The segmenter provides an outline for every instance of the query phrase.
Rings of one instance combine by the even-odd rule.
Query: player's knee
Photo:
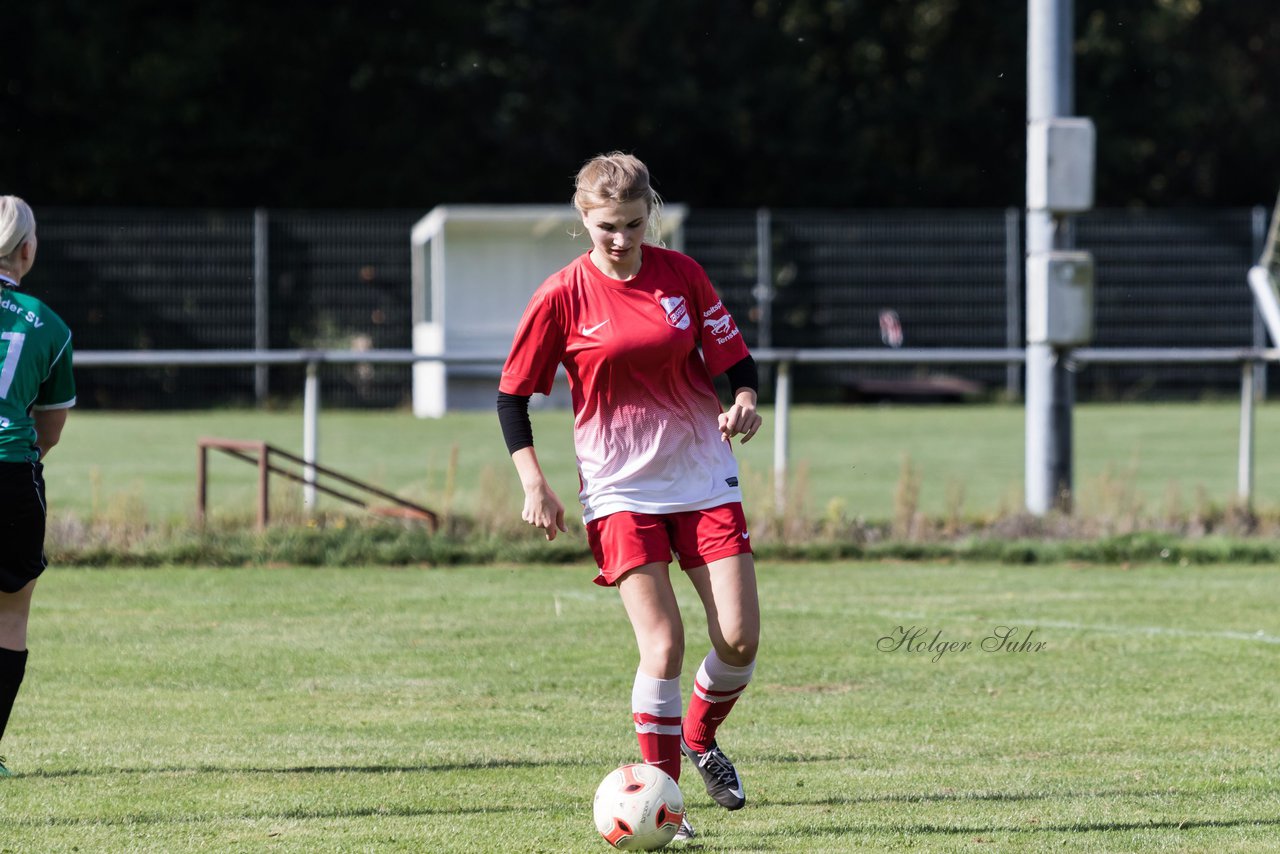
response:
[[[27,614],[23,612],[0,611],[0,647],[17,650],[25,648],[28,621]]]
[[[659,668],[665,673],[669,674],[673,673],[678,674],[682,666],[684,657],[684,644],[683,637],[677,636],[665,636],[650,639],[642,653],[646,662],[655,668]]]
[[[745,633],[732,637],[726,637],[723,649],[717,649],[717,655],[727,664],[738,667],[746,666],[755,660],[758,650],[759,635],[755,633]]]

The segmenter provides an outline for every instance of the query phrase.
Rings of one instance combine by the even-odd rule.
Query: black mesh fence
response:
[[[900,347],[1006,347],[1006,214],[998,211],[940,211],[772,212],[769,217],[770,255],[774,293],[771,308],[771,345],[778,347],[864,348],[884,346],[880,320],[882,313],[893,312],[902,331]],[[757,321],[764,311],[756,292],[756,225],[753,217],[748,234],[738,215],[711,212],[692,216],[686,230],[686,249],[706,266],[714,282],[721,286],[735,316],[750,318],[744,329],[752,343],[760,343]],[[869,386],[867,379],[884,379],[917,369],[835,365],[798,367],[793,380],[802,398],[823,400],[859,398]],[[975,381],[994,386],[1004,382],[1004,367],[967,369]],[[727,264],[708,263],[723,258],[730,239],[739,251]]]
[[[426,211],[266,211],[255,211],[84,209],[40,210],[40,260],[26,285],[69,321],[78,350],[251,349],[256,343],[255,269],[265,260],[268,344],[272,349],[408,349],[411,345],[410,228]],[[704,265],[753,346],[767,339],[775,347],[886,347],[881,317],[893,313],[905,347],[1004,347],[1020,341],[1023,291],[1020,216],[1003,210],[769,211],[767,234],[772,300],[766,307],[759,283],[759,211],[692,210],[685,222],[684,249]],[[1254,209],[1176,211],[1097,211],[1074,218],[1076,244],[1096,256],[1096,347],[1251,346],[1258,340],[1246,275],[1266,224]],[[138,408],[252,405],[261,391],[253,368],[96,368],[77,371],[81,406]],[[1239,376],[1234,366],[1158,365],[1090,366],[1079,377],[1080,398],[1181,397],[1237,393]],[[350,365],[322,369],[325,406],[391,407],[407,404],[412,393],[408,366]],[[927,372],[914,367],[808,366],[794,376],[799,400],[855,400],[872,382],[922,378]],[[929,369],[928,376],[955,377],[991,394],[1006,391],[1010,374],[997,365]],[[272,367],[267,376],[270,398],[290,401],[302,392],[302,368]],[[255,254],[265,235],[265,259]]]
[[[254,349],[256,341],[255,266],[255,212],[48,209],[40,211],[40,259],[29,280],[29,288],[48,302],[72,326],[76,350]],[[335,211],[270,211],[265,214],[268,346],[273,349],[351,349],[410,347],[410,273],[409,232],[419,212]],[[83,368],[77,371],[79,404],[91,407],[140,408],[250,404],[258,398],[254,368]],[[409,401],[410,370],[407,366],[353,365],[322,368],[326,403],[342,406],[396,406]],[[270,367],[267,388],[272,398],[297,398],[302,391],[302,367]]]
[[[1094,255],[1097,282],[1095,288],[1095,347],[1248,347],[1255,343],[1253,302],[1246,275],[1259,250],[1255,218],[1249,210],[1216,211],[1095,211],[1076,220],[1076,242]],[[1091,365],[1080,376],[1080,389],[1091,396],[1109,398],[1184,397],[1239,393],[1240,369],[1234,365],[1152,365]]]
[[[269,213],[270,347],[280,349],[410,349],[411,342],[410,284],[410,231],[422,212],[277,212]],[[410,366],[356,364],[322,367],[321,381],[327,405],[383,407],[409,404],[412,372]],[[303,367],[273,368],[270,387],[280,396],[296,396],[302,388]]]

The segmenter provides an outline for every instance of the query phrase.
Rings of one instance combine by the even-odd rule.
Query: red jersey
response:
[[[722,410],[711,379],[749,354],[743,338],[700,265],[684,254],[645,244],[639,274],[625,282],[602,274],[586,253],[546,280],[533,295],[520,323],[500,380],[500,391],[514,395],[549,394],[558,365],[566,366],[575,418],[574,434],[585,522],[622,510],[654,515],[703,509],[741,500],[737,466],[729,443],[722,440],[717,418]]]

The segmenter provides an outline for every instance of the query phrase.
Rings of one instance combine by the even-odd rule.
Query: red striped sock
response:
[[[727,716],[750,681],[755,667],[755,662],[741,667],[724,664],[712,649],[703,661],[696,676],[687,714],[683,724],[683,740],[698,753],[706,752],[714,742],[717,729]]]
[[[637,671],[632,698],[633,717],[642,759],[645,763],[659,768],[678,781],[680,772],[681,696],[679,676],[669,679],[659,679]]]

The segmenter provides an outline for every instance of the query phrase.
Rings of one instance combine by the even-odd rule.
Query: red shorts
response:
[[[674,552],[683,570],[697,567],[728,556],[752,553],[742,503],[735,502],[706,509],[657,515],[620,511],[594,519],[586,525],[588,541],[600,571],[594,582],[602,586],[612,586],[627,571],[649,563],[669,563]]]

